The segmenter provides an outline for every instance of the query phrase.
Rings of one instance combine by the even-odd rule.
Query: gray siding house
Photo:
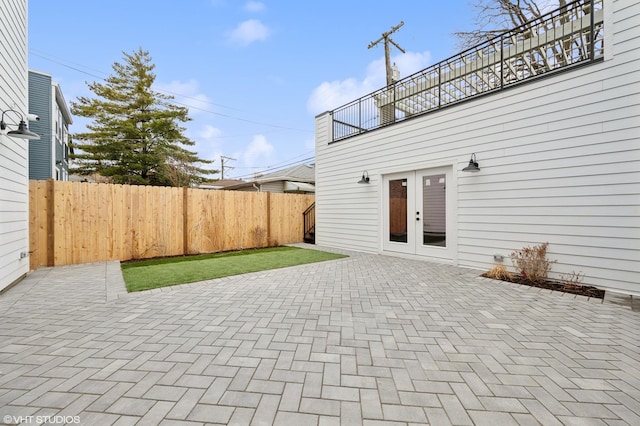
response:
[[[509,253],[527,246],[549,242],[548,258],[557,261],[552,267],[552,279],[574,272],[584,273],[583,284],[640,296],[640,24],[640,3],[636,0],[589,0],[572,3],[548,16],[543,23],[534,23],[416,73],[344,106],[316,116],[316,242],[320,245],[442,262],[488,271],[501,256],[510,269]]]
[[[29,125],[31,130],[41,135],[41,141],[29,145],[29,179],[36,180],[52,179],[65,181],[69,180],[69,156],[70,152],[68,127],[73,122],[59,84],[53,81],[50,75],[39,71],[29,70],[29,113],[39,116],[39,121],[32,121]]]

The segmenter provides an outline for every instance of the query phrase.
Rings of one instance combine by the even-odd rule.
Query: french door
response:
[[[385,175],[383,179],[383,238],[383,250],[387,251],[421,255],[448,261],[454,260],[455,252],[455,239],[454,206],[452,193],[454,186],[451,181],[451,166]]]

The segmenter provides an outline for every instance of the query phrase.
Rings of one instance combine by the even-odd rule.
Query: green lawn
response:
[[[228,276],[317,262],[342,258],[347,256],[321,251],[286,246],[271,248],[181,257],[145,260],[122,263],[121,267],[128,292],[147,290],[155,288],[200,281]]]

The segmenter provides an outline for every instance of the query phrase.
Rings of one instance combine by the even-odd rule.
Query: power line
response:
[[[312,160],[315,160],[315,157],[309,157],[304,159],[277,167],[264,169],[259,172],[255,172],[247,175],[243,175],[235,178],[238,179],[244,179],[251,178],[257,175],[261,175],[263,174],[276,172],[296,165],[301,165],[307,163]]]
[[[170,103],[186,107],[190,109],[195,109],[225,118],[278,129],[310,133],[310,131],[306,130],[266,123],[217,112],[185,103],[177,101],[174,99]],[[106,81],[106,77],[85,71],[77,67],[91,68],[76,64],[78,66],[72,66],[67,63],[61,61],[44,55],[30,48],[30,53],[45,60],[56,63],[62,66],[92,77],[105,81]],[[153,89],[166,94],[173,95],[196,100],[196,98],[160,89]],[[198,99],[199,102],[207,103],[212,105],[235,110],[240,111],[239,109],[214,103],[209,101],[203,101]],[[95,70],[94,71],[108,76],[110,74]]]
[[[98,73],[102,74],[102,76],[85,71],[77,67],[83,67],[91,70],[91,68],[78,64],[73,64],[77,66],[72,66],[59,59],[54,59],[54,58],[38,52],[37,50],[29,49],[31,55],[33,55],[62,66],[98,79],[105,80],[109,75],[109,74],[99,70],[92,70]],[[246,112],[242,110],[232,107],[208,101],[203,101],[202,99],[162,89],[156,89],[160,92],[185,98],[196,100],[199,102],[207,103],[219,107]]]
[[[289,159],[281,161],[281,162],[265,167],[268,168],[273,168],[277,167],[281,164],[287,163],[294,160],[295,159],[300,158],[298,157],[308,156],[312,154],[315,154],[315,151],[307,151],[306,153],[300,154]]]
[[[267,171],[278,169],[285,167],[289,165],[302,164],[310,160],[314,160],[315,158],[314,156],[308,157],[300,160],[296,160],[297,158],[310,155],[315,153],[315,151],[308,151],[298,155],[275,164],[264,167],[238,167],[236,168],[251,169],[262,169],[262,171],[257,173],[263,173]],[[248,175],[244,175],[241,177],[249,177],[257,174],[254,172]]]

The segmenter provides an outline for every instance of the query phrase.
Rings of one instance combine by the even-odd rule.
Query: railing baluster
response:
[[[593,61],[595,57],[595,38],[594,40],[595,32],[595,15],[594,0],[590,0],[590,32],[588,38],[590,42],[590,60]]]
[[[441,63],[438,63],[438,108],[440,109],[442,106],[442,90],[441,86],[442,82],[441,73]]]
[[[504,66],[505,68],[504,59],[504,36],[500,38],[500,89],[501,91],[504,87]]]

